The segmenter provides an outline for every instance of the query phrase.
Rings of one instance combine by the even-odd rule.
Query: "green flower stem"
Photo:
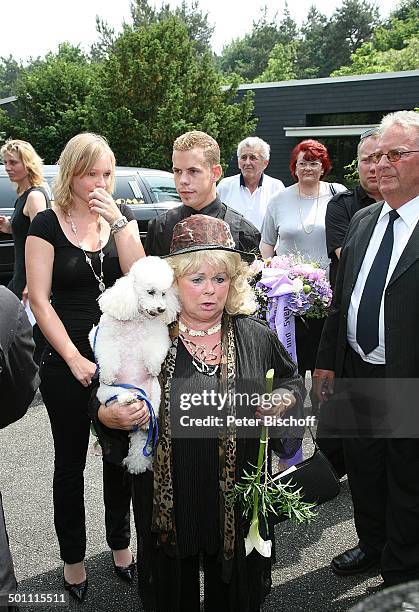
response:
[[[256,486],[253,493],[253,509],[252,522],[258,519],[259,505],[259,494],[258,490],[260,483],[261,474],[264,458],[266,461],[268,442],[268,428],[264,425],[262,425],[257,465]],[[266,374],[265,379],[266,393],[271,394],[273,389],[273,384],[274,370],[270,369]]]

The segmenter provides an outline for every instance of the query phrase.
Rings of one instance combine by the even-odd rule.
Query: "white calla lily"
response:
[[[251,466],[256,469],[250,474],[245,470],[241,478],[242,482],[235,483],[234,500],[240,499],[245,509],[244,516],[252,515],[249,531],[245,539],[245,551],[247,556],[254,550],[267,559],[272,555],[272,541],[262,539],[259,529],[259,517],[268,522],[269,512],[273,511],[277,516],[283,514],[298,523],[307,522],[316,515],[312,510],[315,504],[302,501],[301,489],[293,491],[293,484],[280,484],[277,478],[273,479],[268,470],[268,443],[269,439],[268,428],[263,424],[260,436],[257,464]],[[265,379],[266,383],[266,393],[272,395],[273,387],[274,370],[272,369],[267,372]]]
[[[259,522],[258,518],[252,520],[247,537],[245,538],[245,542],[246,556],[248,556],[254,548],[261,555],[268,558],[271,556],[272,542],[271,540],[265,540],[260,536],[259,529]]]

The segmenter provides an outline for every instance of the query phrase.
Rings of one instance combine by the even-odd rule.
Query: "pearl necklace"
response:
[[[320,188],[320,182],[319,182],[317,191],[316,204],[315,214],[314,218],[314,222],[310,229],[306,228],[303,222],[301,207],[300,200],[299,203],[299,211],[300,221],[303,231],[307,234],[311,234],[313,231],[315,227],[319,204]],[[297,183],[298,187],[299,197],[301,201],[302,197],[302,196],[299,183]]]
[[[78,235],[78,231],[73,219],[72,218],[70,211],[66,211],[70,220],[71,229],[75,235],[77,241],[80,248],[83,252],[85,256],[86,263],[89,265],[98,284],[99,289],[102,294],[106,288],[104,281],[103,262],[104,257],[102,240],[99,237],[100,251],[99,255],[100,263],[100,276],[97,275],[93,267],[92,260],[83,247],[79,239]],[[97,222],[100,227],[100,221]],[[100,228],[98,233],[100,234]]]
[[[206,330],[196,330],[189,328],[179,319],[179,327],[180,331],[186,333],[192,337],[201,337],[214,334],[218,332],[221,328],[221,322],[210,328]]]

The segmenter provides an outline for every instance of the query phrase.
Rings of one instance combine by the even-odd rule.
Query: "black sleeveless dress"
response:
[[[14,211],[11,220],[12,235],[14,242],[14,273],[12,278],[7,287],[20,299],[22,298],[22,292],[26,285],[25,250],[25,245],[30,223],[30,218],[23,213],[24,206],[30,193],[34,191],[40,191],[45,197],[47,209],[50,204],[50,199],[45,189],[39,185],[28,189],[22,194],[18,198],[15,203]]]

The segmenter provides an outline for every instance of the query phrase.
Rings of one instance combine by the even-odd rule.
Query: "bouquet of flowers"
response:
[[[318,319],[325,317],[332,301],[332,290],[326,276],[326,272],[315,263],[306,261],[300,256],[288,255],[290,256],[276,256],[267,260],[257,260],[252,264],[253,270],[257,275],[258,281],[255,286],[256,299],[259,305],[258,316],[267,320],[271,328],[277,332],[279,338],[292,357],[296,362],[295,338],[294,317],[299,316]]]

